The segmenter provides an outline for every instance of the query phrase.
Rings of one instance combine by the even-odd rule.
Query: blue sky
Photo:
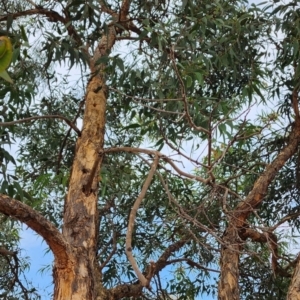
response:
[[[28,282],[32,282],[34,287],[38,289],[38,292],[43,300],[51,299],[50,295],[53,291],[52,276],[52,268],[53,256],[50,250],[47,252],[48,247],[41,237],[36,234],[36,233],[26,226],[23,225],[23,229],[21,233],[21,240],[20,247],[22,250],[22,257],[29,257],[30,268],[24,273]]]

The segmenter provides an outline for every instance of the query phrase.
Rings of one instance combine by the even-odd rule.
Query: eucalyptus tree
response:
[[[1,81],[1,146],[2,169],[0,211],[14,226],[24,222],[45,240],[53,254],[54,299],[168,299],[172,298],[192,299],[205,294],[218,295],[218,299],[281,299],[287,295],[289,299],[298,299],[298,262],[287,243],[292,238],[280,235],[280,225],[288,223],[294,233],[298,232],[299,171],[298,146],[300,139],[300,119],[298,105],[299,83],[299,28],[300,12],[296,2],[262,8],[243,1],[197,1],[79,0],[57,1],[31,0],[5,1],[0,2],[1,35],[9,37],[13,45],[12,63],[7,71],[13,82]],[[1,235],[2,252],[7,262],[18,261],[17,239],[11,244]],[[24,287],[17,277],[13,284],[0,286],[12,297],[19,291],[27,298],[35,297],[34,291]],[[18,147],[15,160],[5,144]]]

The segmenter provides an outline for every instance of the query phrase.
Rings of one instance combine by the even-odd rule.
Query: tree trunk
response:
[[[238,239],[238,234],[236,228],[232,227],[229,227],[226,232],[223,239],[224,244],[221,249],[221,262],[220,260],[221,277],[224,279],[219,281],[218,288],[219,292],[218,299],[221,300],[239,300],[239,287],[238,283],[239,273],[239,255],[240,245],[236,242]]]
[[[300,255],[298,255],[297,265],[296,266],[291,283],[290,284],[287,297],[287,300],[300,300],[300,259]]]
[[[103,148],[104,142],[106,98],[105,86],[100,76],[93,76],[89,82],[87,88],[85,100],[85,111],[83,121],[83,127],[81,135],[77,141],[75,155],[70,180],[68,193],[65,202],[64,220],[63,229],[63,235],[67,242],[72,246],[72,252],[69,256],[69,263],[64,266],[59,265],[55,259],[54,274],[55,290],[54,295],[54,299],[59,300],[65,300],[70,299],[75,300],[90,299],[96,299],[97,295],[97,287],[96,246],[98,234],[98,211],[97,206],[98,194],[99,172],[102,159],[101,152]]]

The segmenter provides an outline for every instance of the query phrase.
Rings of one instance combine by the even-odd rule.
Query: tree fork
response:
[[[300,141],[300,118],[296,116],[296,120],[293,124],[291,133],[287,144],[271,164],[268,165],[263,173],[259,177],[255,183],[253,188],[244,201],[240,202],[231,214],[228,227],[223,236],[223,244],[221,248],[221,256],[220,260],[221,274],[218,287],[219,292],[218,299],[221,300],[236,300],[240,299],[238,282],[239,278],[239,252],[242,245],[242,240],[239,235],[239,230],[246,226],[246,220],[253,211],[263,200],[267,192],[269,185],[275,177],[278,172],[291,157],[297,152]],[[298,281],[296,281],[294,276],[293,282],[299,286]],[[300,299],[299,292],[297,292],[299,298],[287,298],[290,299]],[[296,269],[300,269],[299,262],[298,264]],[[290,287],[290,293],[292,289],[293,283]]]

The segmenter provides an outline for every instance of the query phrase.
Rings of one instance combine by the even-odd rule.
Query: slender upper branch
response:
[[[0,193],[0,212],[11,217],[16,219],[24,223],[33,230],[41,236],[46,241],[53,253],[56,259],[60,260],[60,265],[65,265],[69,259],[67,254],[69,245],[66,242],[62,235],[58,230],[51,222],[44,218],[41,214],[34,210],[29,206],[21,202]]]
[[[49,10],[42,7],[37,7],[37,6],[33,9],[27,10],[5,15],[0,17],[0,22],[5,21],[9,18],[16,19],[20,17],[32,15],[42,15],[47,17],[49,22],[60,22],[65,25],[69,25],[67,27],[68,33],[79,45],[83,45],[81,38],[68,18],[65,18],[57,12],[53,10]]]
[[[126,152],[137,153],[143,153],[156,156],[155,155],[157,154],[165,161],[171,165],[172,167],[178,174],[187,178],[196,180],[205,184],[209,184],[210,180],[209,179],[205,179],[199,176],[190,174],[180,170],[172,160],[161,153],[157,151],[153,150],[145,149],[141,148],[125,147],[119,147],[117,148],[110,148],[104,149],[104,153],[122,152],[122,151]]]
[[[28,122],[35,120],[44,119],[60,119],[66,122],[78,135],[79,137],[81,134],[81,132],[72,121],[60,115],[48,115],[44,116],[34,116],[18,120],[9,122],[0,122],[0,126],[14,126],[12,125]]]

